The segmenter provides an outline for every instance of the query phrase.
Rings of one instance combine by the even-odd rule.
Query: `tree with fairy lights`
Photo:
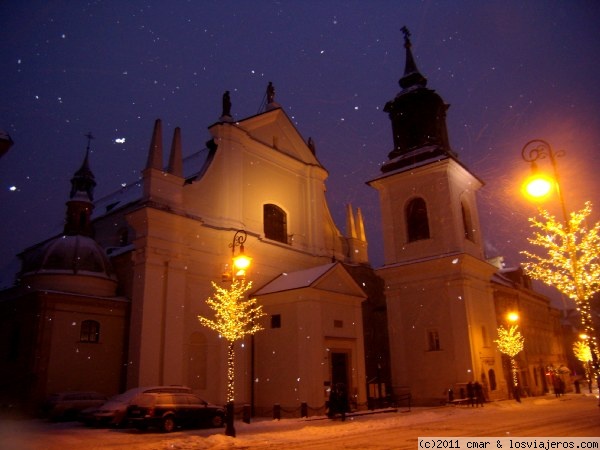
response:
[[[526,251],[521,252],[529,259],[524,265],[524,270],[529,276],[555,288],[575,302],[583,330],[588,337],[587,341],[590,349],[592,372],[597,380],[600,381],[600,372],[598,364],[598,347],[596,333],[594,327],[591,304],[593,296],[600,291],[600,255],[598,251],[600,247],[600,221],[590,227],[587,220],[592,211],[592,202],[586,202],[584,209],[570,214],[566,222],[559,221],[547,211],[540,209],[540,218],[535,217],[529,219],[534,230],[534,237],[527,239],[530,243],[543,249],[544,255]]]
[[[582,362],[585,370],[586,375],[586,379],[588,383],[588,388],[590,393],[592,392],[591,385],[591,380],[590,367],[592,360],[592,355],[590,347],[586,341],[576,341],[573,345],[573,350],[574,354],[578,360]],[[584,334],[585,338],[588,337]]]
[[[510,360],[515,399],[520,402],[519,388],[518,387],[517,364],[515,360],[516,355],[524,349],[524,338],[518,330],[518,325],[514,324],[507,330],[502,325],[497,329],[498,335],[498,339],[494,340],[497,345],[500,352],[508,356]]]
[[[234,365],[235,355],[235,342],[243,338],[247,335],[252,335],[264,328],[258,322],[259,318],[265,315],[261,305],[257,305],[257,300],[252,298],[245,299],[244,295],[252,287],[252,282],[247,283],[243,279],[233,280],[228,290],[212,282],[215,293],[205,301],[215,313],[214,320],[201,316],[197,316],[201,324],[217,332],[228,341],[227,360],[227,423],[226,434],[235,437],[235,430],[233,426],[233,403],[235,398],[234,381],[235,369]]]

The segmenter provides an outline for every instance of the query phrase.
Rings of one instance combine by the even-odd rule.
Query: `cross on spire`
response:
[[[90,147],[91,140],[95,139],[91,132],[86,133],[88,134],[83,135],[88,138],[88,141],[87,145],[86,150],[89,151]]]

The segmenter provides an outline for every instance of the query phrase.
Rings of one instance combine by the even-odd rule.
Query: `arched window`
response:
[[[188,385],[193,389],[201,390],[206,389],[207,383],[207,344],[205,334],[198,332],[194,332],[191,336],[189,341],[188,362],[187,373],[188,371]]]
[[[266,204],[263,206],[264,224],[264,233],[266,238],[288,244],[287,235],[287,220],[286,213],[276,205],[272,204]]]
[[[422,198],[418,197],[411,200],[406,207],[406,219],[408,235],[408,241],[411,242],[425,239],[429,239],[430,235],[428,220],[427,206],[425,202]]]
[[[474,233],[472,220],[470,210],[468,206],[463,202],[461,202],[461,206],[463,222],[464,232],[465,238],[469,240],[474,242]]]
[[[81,322],[80,337],[80,342],[97,343],[99,342],[100,330],[100,323],[96,321],[92,320],[85,320]]]

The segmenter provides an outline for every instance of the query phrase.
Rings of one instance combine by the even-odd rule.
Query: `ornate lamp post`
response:
[[[234,418],[234,404],[235,392],[234,388],[235,370],[234,362],[235,352],[235,341],[242,339],[247,335],[252,335],[258,331],[262,330],[262,326],[258,323],[258,319],[264,315],[261,306],[257,305],[256,299],[245,299],[245,294],[252,286],[251,282],[245,283],[245,271],[249,267],[251,259],[243,253],[243,245],[247,238],[247,232],[240,230],[235,233],[232,243],[229,245],[232,250],[231,272],[230,276],[231,284],[230,288],[226,289],[213,282],[212,284],[216,292],[207,301],[208,306],[215,311],[215,318],[211,319],[203,316],[197,316],[201,324],[218,332],[220,336],[228,340],[227,355],[227,413],[225,435],[235,437]],[[236,246],[241,250],[236,257],[235,253]]]
[[[535,139],[526,143],[521,150],[522,159],[531,164],[533,175],[527,181],[524,189],[530,197],[541,199],[548,195],[553,186],[557,193],[562,214],[564,232],[564,242],[569,263],[570,281],[575,294],[575,300],[581,316],[581,321],[585,334],[589,336],[588,342],[590,347],[592,360],[591,364],[593,373],[599,384],[600,380],[598,372],[598,349],[589,300],[582,283],[585,275],[578,259],[578,249],[574,234],[577,230],[573,228],[561,187],[559,173],[556,159],[565,155],[565,150],[560,150],[555,152],[547,141],[540,139]],[[548,157],[551,164],[553,173],[551,178],[538,173],[537,161]]]

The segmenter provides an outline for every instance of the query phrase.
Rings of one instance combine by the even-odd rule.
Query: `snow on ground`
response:
[[[404,408],[394,411],[365,412],[348,417],[345,421],[316,417],[305,419],[285,419],[278,421],[267,419],[255,419],[249,425],[237,420],[235,426],[237,438],[225,436],[223,429],[184,430],[168,434],[130,430],[112,430],[89,428],[77,423],[50,423],[39,420],[0,420],[0,448],[15,450],[125,449],[130,450],[263,449],[417,449],[417,437],[440,436],[600,436],[600,410],[596,395],[572,395],[557,398],[551,396],[523,399],[522,403],[507,401],[488,403],[483,408],[457,407],[414,408],[409,412]]]

